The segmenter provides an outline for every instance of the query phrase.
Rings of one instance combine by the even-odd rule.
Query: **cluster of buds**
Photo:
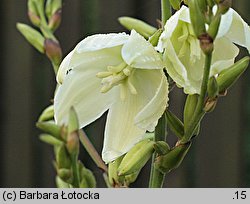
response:
[[[61,18],[62,0],[47,0],[45,3],[45,0],[28,0],[28,15],[30,20],[32,24],[40,30],[40,31],[28,25],[20,23],[17,24],[17,28],[31,45],[32,45],[41,53],[45,53],[53,65],[55,71],[56,73],[62,58],[62,53],[60,45],[58,41],[53,34],[59,26],[61,22]]]
[[[146,139],[136,144],[127,154],[120,157],[114,161],[110,163],[109,162],[108,171],[110,185],[111,183],[113,187],[127,187],[136,180],[141,170],[152,156],[155,150],[154,149],[154,144],[156,143],[151,140],[153,139]]]
[[[95,178],[92,172],[88,169],[78,160],[79,152],[79,128],[77,116],[74,109],[72,107],[69,114],[68,126],[59,126],[54,123],[53,118],[53,112],[54,112],[52,107],[48,107],[48,108],[44,110],[39,119],[39,121],[36,126],[47,134],[40,135],[40,139],[44,142],[53,145],[55,154],[55,160],[54,165],[57,173],[56,182],[57,186],[67,188],[71,187],[92,188],[96,186]]]

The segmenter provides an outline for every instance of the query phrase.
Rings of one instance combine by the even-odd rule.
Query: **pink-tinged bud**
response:
[[[60,9],[56,11],[52,16],[49,21],[49,28],[53,31],[55,31],[59,26],[61,22],[61,20],[62,10]]]
[[[203,54],[208,54],[212,53],[214,47],[213,42],[213,38],[206,33],[204,34],[199,36],[200,44],[200,46],[202,50],[205,53]]]
[[[47,56],[55,65],[59,65],[61,63],[62,57],[62,51],[60,46],[59,43],[51,39],[46,39],[44,44],[45,50],[45,52]]]

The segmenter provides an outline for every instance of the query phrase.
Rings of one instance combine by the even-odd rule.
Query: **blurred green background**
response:
[[[0,0],[0,23],[1,27],[0,38],[0,62],[1,66],[0,85],[1,94],[0,107],[0,134],[0,187],[54,187],[54,170],[52,166],[53,154],[52,148],[38,140],[39,131],[35,127],[35,123],[40,113],[49,103],[53,96],[55,82],[52,69],[47,59],[31,47],[17,31],[15,27],[16,22],[29,23],[27,16],[26,0]],[[248,70],[237,84],[231,89],[226,97],[221,99],[216,109],[212,114],[208,114],[202,124],[201,134],[195,141],[190,152],[179,169],[170,173],[167,177],[165,187],[250,187],[250,71]],[[160,0],[64,0],[62,25],[56,33],[61,43],[65,55],[84,37],[91,34],[124,31],[117,21],[118,16],[130,16],[139,18],[157,26],[156,19],[160,18]],[[100,152],[101,151],[105,116],[84,129]],[[171,95],[171,109],[179,115],[183,108],[184,97],[180,90],[176,90]],[[249,24],[250,17],[250,4],[248,0],[233,1],[234,7]],[[146,187],[149,170],[145,167],[139,179],[133,186]],[[81,158],[89,168],[93,168],[94,166],[84,151],[82,151]],[[94,172],[100,179],[100,171],[94,168]],[[104,184],[100,181],[99,188]],[[243,50],[243,56],[248,53]],[[174,141],[170,134],[170,141]]]

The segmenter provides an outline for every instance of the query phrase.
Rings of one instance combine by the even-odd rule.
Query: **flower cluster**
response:
[[[61,125],[68,122],[67,114],[73,105],[79,117],[80,127],[84,127],[99,118],[104,112],[108,111],[102,156],[104,161],[109,163],[127,152],[137,143],[145,138],[145,133],[154,131],[158,121],[165,111],[168,103],[168,81],[165,73],[187,94],[200,94],[205,60],[205,56],[200,47],[200,43],[196,36],[191,23],[189,8],[183,6],[165,23],[164,30],[159,39],[157,47],[155,47],[134,29],[129,35],[124,33],[99,34],[88,37],[83,40],[65,57],[58,71],[57,78],[59,85],[55,95],[54,104],[56,122]],[[232,8],[222,16],[217,36],[214,42],[214,48],[210,76],[217,76],[234,64],[235,59],[239,52],[239,48],[234,43],[246,47],[250,52],[250,29],[246,22]]]

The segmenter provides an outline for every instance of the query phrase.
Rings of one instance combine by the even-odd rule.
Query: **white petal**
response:
[[[162,69],[163,65],[161,57],[159,53],[157,53],[153,46],[134,30],[132,30],[130,36],[128,40],[124,45],[122,49],[122,56],[125,62],[132,67],[136,68],[149,69]]]
[[[144,129],[139,128],[135,123],[135,118],[144,108],[148,104],[152,101],[157,93],[159,93],[159,88],[161,84],[162,80],[162,71],[158,70],[136,70],[131,81],[135,87],[137,91],[136,95],[131,94],[129,90],[125,90],[127,91],[125,100],[120,100],[120,96],[117,96],[119,100],[116,101],[112,106],[109,111],[106,124],[105,133],[104,145],[102,155],[103,160],[107,163],[115,159],[129,151],[138,141],[142,140],[145,136],[146,128]],[[158,110],[154,110],[157,112],[157,117],[151,116],[157,121],[153,121],[148,118],[152,110],[150,105],[148,105],[149,109],[149,114],[141,115],[148,119],[147,124],[152,123],[157,124]],[[158,107],[162,112],[162,107]],[[157,103],[154,105],[162,105]],[[148,78],[152,81],[147,81]]]
[[[223,37],[215,40],[214,45],[214,50],[213,54],[212,63],[211,69],[210,76],[213,76],[219,73],[223,70],[230,67],[234,62],[235,59],[239,52],[239,48],[232,43],[228,38],[224,37]]]
[[[233,20],[233,13],[231,8],[226,14],[222,15],[220,24],[218,32],[217,37],[218,38],[225,36],[225,35],[229,30]],[[218,8],[214,7],[214,10]]]
[[[86,52],[90,52],[107,48],[109,48],[121,45],[125,43],[128,39],[129,35],[128,35],[125,33],[117,33],[119,34],[113,33],[109,33],[111,34],[98,34],[90,36],[81,41],[76,47],[76,51],[79,53]]]
[[[233,42],[239,45],[247,48],[250,53],[250,28],[248,25],[241,17],[237,12],[232,9],[231,9],[227,12],[230,14],[231,12],[233,17],[230,28],[228,31],[225,35],[227,37]]]
[[[139,127],[143,129],[147,129],[149,131],[154,131],[155,127],[157,124],[158,120],[162,115],[166,109],[169,98],[168,97],[168,82],[166,77],[162,70],[161,72],[161,76],[159,73],[158,79],[160,83],[155,95],[147,105],[136,115],[135,120],[135,124]],[[148,74],[148,78],[145,78],[145,81],[153,81],[152,77],[154,76]],[[140,93],[140,90],[137,91]]]
[[[156,48],[158,51],[163,52],[163,49],[166,47],[165,42],[166,39],[171,37],[178,24],[179,20],[190,23],[189,10],[186,6],[182,6],[180,10],[179,10],[172,16],[169,19],[166,23],[164,27],[164,30],[160,37],[158,44]]]
[[[70,68],[70,66],[69,65],[74,51],[71,51],[63,60],[59,68],[56,79],[58,80],[56,81],[60,84],[62,84],[63,81],[65,76],[66,75]]]
[[[116,65],[122,62],[121,58],[117,57],[117,53],[119,53],[119,48],[112,48],[98,51],[90,53],[86,53],[78,54],[73,57],[80,58],[73,63],[74,69],[66,76],[62,85],[58,89],[55,96],[55,100],[54,104],[55,110],[55,119],[58,124],[67,124],[68,117],[68,112],[71,106],[75,108],[79,118],[80,126],[83,127],[92,122],[102,115],[111,105],[114,101],[113,95],[116,90],[116,87],[111,90],[106,94],[100,93],[101,85],[101,79],[97,78],[96,75],[97,73],[105,70],[108,65]]]

